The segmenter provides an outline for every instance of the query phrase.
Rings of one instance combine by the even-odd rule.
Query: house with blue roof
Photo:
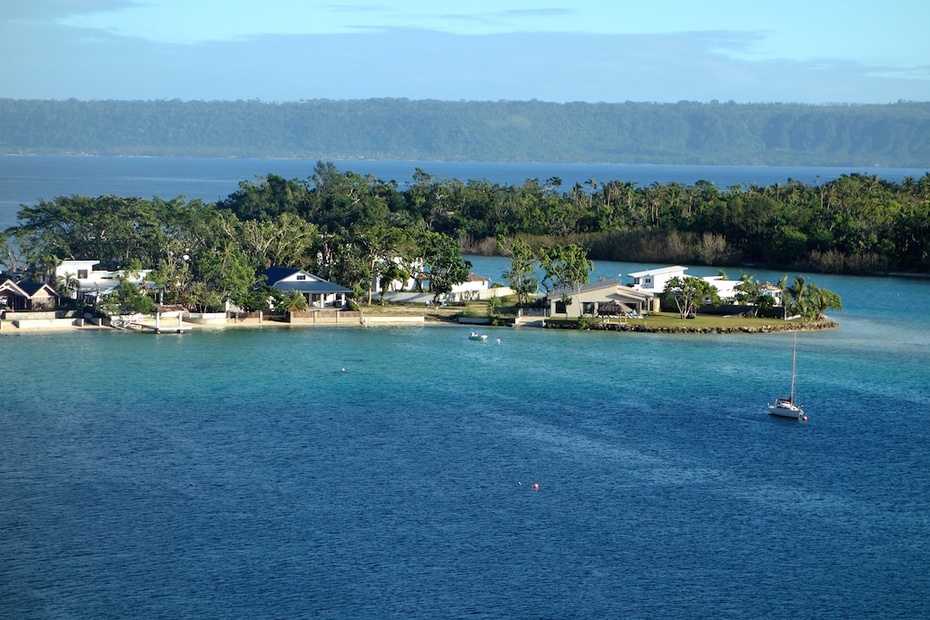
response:
[[[265,283],[285,293],[297,291],[305,297],[310,308],[344,308],[347,303],[347,295],[351,294],[351,290],[336,284],[331,283],[308,272],[300,269],[281,267],[272,267],[262,272],[266,279]]]

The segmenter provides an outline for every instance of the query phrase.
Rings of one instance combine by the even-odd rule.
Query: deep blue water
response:
[[[99,333],[0,334],[0,618],[25,618],[891,618],[930,618],[930,333],[927,329],[930,281],[809,275],[810,280],[841,295],[840,329],[799,335],[798,394],[810,418],[805,424],[768,417],[764,404],[787,389],[791,357],[790,335],[670,336],[495,328],[486,343],[470,342],[460,327],[200,330],[183,336]],[[0,157],[0,206],[66,194],[184,195],[214,200],[257,173],[305,178],[313,162]],[[814,180],[779,169],[771,182],[760,171],[721,185]],[[476,272],[498,280],[507,264],[500,259],[472,257]],[[594,277],[629,273],[644,266],[597,261]],[[493,165],[476,175],[422,165],[436,176],[496,178]],[[501,182],[569,173],[544,169]],[[760,271],[755,277],[776,281],[783,273]]]
[[[40,199],[51,200],[58,196],[78,195],[97,196],[109,194],[170,199],[179,196],[211,202],[225,198],[238,189],[238,183],[273,173],[288,179],[307,179],[312,173],[316,161],[308,160],[32,156],[0,155],[0,229],[13,225],[20,205],[36,203]],[[736,185],[787,183],[791,179],[810,184],[826,182],[850,173],[875,174],[885,179],[898,182],[906,176],[920,178],[930,170],[907,168],[877,168],[656,165],[525,163],[437,162],[351,160],[335,162],[339,170],[370,174],[384,181],[395,180],[403,189],[411,182],[415,170],[419,168],[439,178],[482,179],[501,184],[521,184],[528,179],[544,180],[556,176],[562,179],[564,189],[590,181],[624,180],[641,185],[675,182],[690,185],[700,180],[710,181],[722,189]]]
[[[0,368],[6,387],[0,418],[0,616],[12,618],[609,618],[914,618],[930,616],[930,424],[930,339],[922,311],[930,301],[930,284],[925,281],[817,276],[814,281],[843,295],[840,329],[799,335],[798,391],[811,420],[804,424],[769,417],[764,403],[786,389],[790,371],[791,336],[666,336],[499,328],[484,344],[468,341],[465,327],[243,329],[160,336],[111,332],[0,335]],[[482,271],[502,268],[489,259],[475,259]]]

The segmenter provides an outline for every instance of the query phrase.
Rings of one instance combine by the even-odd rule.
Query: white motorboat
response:
[[[469,336],[469,340],[484,341],[488,338],[486,334],[480,334],[476,332],[471,332]]]

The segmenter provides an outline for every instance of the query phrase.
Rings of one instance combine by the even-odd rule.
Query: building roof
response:
[[[277,282],[288,277],[303,272],[299,269],[282,267],[278,266],[272,266],[261,273],[266,277],[266,284],[272,286]]]
[[[619,293],[625,297],[645,300],[654,296],[650,293],[645,292],[624,285],[618,280],[604,280],[583,285],[577,293],[586,293],[601,290],[610,290],[614,293]],[[564,288],[551,291],[549,298],[558,297],[564,294],[571,296],[577,292],[573,289],[569,288]]]
[[[57,296],[57,294],[52,287],[45,283],[26,281],[22,281],[18,283],[21,289],[25,291],[30,297],[34,297],[44,290],[49,294],[45,296]]]
[[[636,278],[652,275],[654,276],[661,274],[683,271],[687,270],[687,267],[675,265],[675,266],[651,269],[626,274],[631,277]]]
[[[39,293],[44,291],[46,294],[42,297],[57,297],[57,294],[53,288],[45,283],[26,281],[15,282],[10,279],[0,284],[0,290],[8,290],[25,297],[30,298],[36,297]]]
[[[319,294],[330,293],[352,293],[350,289],[331,283],[303,270],[283,267],[272,267],[262,272],[266,277],[266,284],[285,292],[294,290],[304,293],[315,293]],[[308,276],[306,280],[285,280],[291,276],[300,274]]]
[[[16,282],[11,279],[8,279],[1,284],[0,285],[0,291],[7,290],[19,295],[28,296],[28,293],[19,286]]]

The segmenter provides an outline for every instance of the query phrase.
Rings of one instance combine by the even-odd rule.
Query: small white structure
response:
[[[56,277],[61,278],[66,281],[72,278],[77,280],[76,298],[93,300],[102,295],[106,295],[116,289],[120,282],[120,277],[126,277],[129,282],[138,286],[155,286],[145,279],[152,270],[148,269],[127,275],[124,270],[110,271],[96,268],[100,260],[64,260],[56,269]]]
[[[782,296],[783,292],[781,288],[766,281],[760,288],[762,294],[774,298],[774,306],[782,306],[783,304]]]
[[[453,285],[449,295],[456,301],[465,301],[483,299],[482,294],[490,288],[491,283],[491,279],[470,272],[465,282]]]

